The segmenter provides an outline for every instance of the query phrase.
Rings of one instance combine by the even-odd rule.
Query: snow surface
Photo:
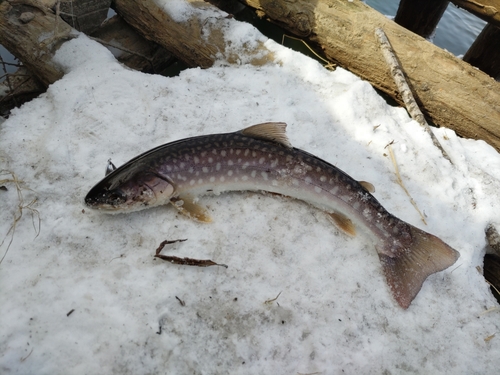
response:
[[[220,64],[207,70],[190,69],[173,78],[138,73],[121,66],[107,49],[82,36],[63,45],[55,61],[64,66],[67,74],[36,99],[16,110],[0,127],[0,180],[12,178],[6,171],[13,172],[22,183],[25,206],[34,199],[42,223],[37,236],[37,219],[25,208],[6,253],[19,200],[14,183],[2,182],[8,191],[0,190],[0,256],[6,254],[0,266],[0,374],[291,374],[304,373],[399,374],[414,373],[497,374],[500,363],[500,309],[480,271],[486,245],[484,230],[488,222],[498,220],[500,155],[484,142],[458,138],[451,129],[434,130],[455,165],[446,162],[423,130],[400,108],[389,107],[370,85],[345,70],[328,71],[312,60],[267,40],[266,45],[281,63],[262,67]],[[83,197],[103,176],[108,158],[117,166],[152,147],[184,137],[232,131],[265,121],[285,121],[292,144],[332,163],[356,178],[375,184],[375,196],[396,216],[438,236],[462,253],[458,262],[447,270],[430,276],[408,310],[401,309],[390,295],[373,245],[364,237],[349,238],[333,227],[325,214],[299,201],[245,192],[202,198],[215,222],[208,224],[195,223],[168,206],[122,215],[109,215],[83,207]],[[230,266],[203,268],[172,265],[152,257],[161,241],[188,238],[163,250],[164,254],[213,260]],[[387,146],[390,142],[404,183],[426,218],[426,226],[397,181]]]

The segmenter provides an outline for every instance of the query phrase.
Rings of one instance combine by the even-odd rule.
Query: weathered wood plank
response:
[[[292,33],[304,37],[309,43],[319,46],[328,58],[369,82],[374,86],[402,103],[379,48],[375,40],[374,31],[377,26],[383,28],[387,35],[404,70],[415,97],[422,110],[434,123],[451,128],[464,137],[485,140],[500,151],[500,84],[484,73],[393,22],[360,1],[319,0],[312,2],[305,0],[297,0],[292,3],[284,0],[243,0],[246,4],[264,12],[268,17],[286,28]]]
[[[451,0],[455,5],[466,10],[489,23],[500,27],[500,0]]]

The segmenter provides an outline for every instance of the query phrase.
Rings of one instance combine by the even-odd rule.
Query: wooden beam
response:
[[[243,0],[246,4],[264,13],[272,20],[280,24],[294,34],[302,36],[307,42],[319,47],[329,59],[371,83],[375,87],[402,103],[374,36],[375,27],[380,27],[384,29],[406,74],[407,79],[415,97],[422,110],[435,124],[451,128],[464,137],[484,140],[500,151],[500,84],[484,73],[395,23],[360,1],[320,0],[313,2],[305,0],[297,0],[292,3],[284,0]]]
[[[451,0],[455,5],[466,10],[489,23],[500,27],[500,0]]]

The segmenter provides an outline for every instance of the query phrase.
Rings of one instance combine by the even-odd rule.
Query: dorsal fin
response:
[[[286,128],[287,124],[282,122],[268,122],[264,123],[258,124],[245,128],[239,132],[250,137],[262,139],[274,142],[279,143],[289,148],[293,148],[286,134]]]

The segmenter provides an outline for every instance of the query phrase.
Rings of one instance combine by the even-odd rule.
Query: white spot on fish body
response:
[[[209,163],[211,163],[215,160],[211,157],[209,157],[208,160]]]
[[[322,191],[322,190],[319,186],[315,186],[314,191],[315,189],[316,193],[321,193]]]
[[[256,177],[256,172],[254,169],[251,173],[251,177],[254,178]]]
[[[221,168],[221,163],[217,163],[216,165],[216,169],[218,172]]]
[[[252,151],[252,157],[256,157],[257,155],[258,154],[254,151]]]
[[[247,181],[248,180],[248,176],[246,175],[244,175],[241,177],[242,181]]]
[[[306,177],[304,181],[305,181],[306,184],[311,184],[312,181],[310,177]]]
[[[235,164],[234,163],[232,160],[228,160],[227,164],[229,165],[227,166],[231,166]]]
[[[273,168],[277,167],[279,163],[278,160],[279,159],[274,159],[276,160],[272,161],[271,166]]]
[[[233,175],[233,171],[231,170],[230,169],[227,173],[228,176],[232,176]]]
[[[278,186],[278,181],[276,180],[272,180],[271,184],[274,186]]]
[[[198,184],[202,184],[203,183],[203,179],[200,178],[198,181]]]
[[[320,179],[321,182],[325,182],[327,178],[325,177],[327,176],[321,176]]]
[[[244,156],[248,156],[250,152],[249,149],[245,149],[244,154]]]
[[[199,158],[195,156],[194,159],[195,164],[197,164],[201,161],[200,160]]]
[[[221,156],[225,157],[226,155],[226,151],[224,150],[221,151]]]
[[[180,168],[184,168],[185,167],[185,163],[183,162],[182,161],[179,165]]]
[[[212,152],[214,155],[217,155],[217,150],[215,149],[213,149]]]
[[[263,171],[262,173],[261,171],[261,175],[264,179],[265,180],[267,181],[268,179],[268,173]]]
[[[201,157],[206,157],[207,152],[205,151],[204,150],[201,154]]]
[[[339,189],[339,188],[340,187],[337,186],[333,187],[330,191],[330,192],[332,195],[336,195]]]
[[[241,152],[241,150],[239,149],[236,150],[236,155],[239,155]]]
[[[250,164],[249,162],[245,162],[242,166],[242,169],[246,169]]]
[[[298,186],[300,185],[300,181],[298,179],[294,178],[292,181],[292,183],[294,186]]]
[[[259,164],[263,164],[265,160],[264,156],[263,158],[262,156],[259,160]]]
[[[207,167],[203,167],[202,170],[204,173],[208,173],[209,172],[209,168]]]
[[[317,167],[316,171],[319,172],[321,172],[321,167]]]
[[[215,177],[213,176],[211,177],[210,178],[210,182],[214,182],[215,181]]]
[[[221,182],[224,182],[225,181],[225,177],[223,176],[221,176],[220,179]]]
[[[193,180],[195,179],[191,180],[189,184],[191,185],[191,186],[195,184],[195,180]]]

